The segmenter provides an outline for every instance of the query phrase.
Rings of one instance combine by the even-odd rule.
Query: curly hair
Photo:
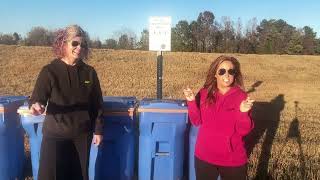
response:
[[[207,89],[208,93],[206,101],[209,105],[210,104],[215,102],[214,93],[218,90],[217,85],[217,80],[215,76],[216,73],[218,69],[219,65],[225,61],[229,61],[233,64],[236,73],[234,77],[234,81],[231,86],[235,86],[236,85],[243,89],[244,89],[243,81],[243,77],[240,69],[240,65],[239,61],[235,58],[230,56],[221,55],[212,62],[208,71],[207,75],[206,80],[203,87]]]
[[[55,36],[52,48],[53,48],[53,52],[56,57],[59,58],[63,58],[65,55],[65,43],[75,37],[82,37],[82,42],[88,44],[89,40],[89,38],[88,33],[83,30],[80,26],[76,25],[70,25],[65,28],[61,29],[59,29],[55,32]],[[83,60],[87,60],[90,52],[88,46],[87,46],[82,49],[83,53]]]

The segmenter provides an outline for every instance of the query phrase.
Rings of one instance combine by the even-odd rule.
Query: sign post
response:
[[[162,99],[162,93],[163,65],[163,60],[162,51],[171,51],[171,17],[169,16],[162,17],[152,16],[153,17],[149,17],[149,50],[152,51],[157,51],[157,99]]]
[[[163,60],[162,51],[161,51],[157,53],[157,99],[162,99],[162,87],[163,71]]]

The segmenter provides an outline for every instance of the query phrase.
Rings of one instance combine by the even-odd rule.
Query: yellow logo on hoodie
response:
[[[85,80],[84,82],[85,84],[89,84],[91,82],[89,80]]]

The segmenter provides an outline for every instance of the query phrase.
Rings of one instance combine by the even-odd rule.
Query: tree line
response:
[[[228,17],[222,17],[220,22],[215,19],[215,15],[209,11],[204,11],[199,14],[196,20],[189,22],[185,20],[181,20],[172,28],[171,35],[171,43],[172,51],[195,52],[239,53],[249,54],[309,54],[311,55],[320,54],[320,38],[317,38],[316,33],[311,27],[305,26],[302,28],[297,28],[289,24],[285,21],[281,19],[263,19],[259,24],[255,17],[248,21],[244,27],[240,18],[235,22]],[[134,33],[129,30],[120,30],[115,33],[115,37],[107,39],[103,41],[90,39],[88,44],[92,48],[123,49],[131,49],[148,50],[149,36],[148,30],[144,28],[139,39]],[[54,31],[48,30],[43,27],[33,27],[23,39],[16,31],[12,34],[0,34],[0,44],[35,46],[51,46],[54,36]]]

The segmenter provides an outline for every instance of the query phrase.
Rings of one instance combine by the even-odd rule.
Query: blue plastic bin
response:
[[[196,142],[198,131],[199,128],[195,126],[191,126],[189,134],[189,180],[196,180],[195,170],[194,161],[195,144]]]
[[[199,129],[200,128],[192,125],[191,124],[189,135],[189,180],[196,180],[195,168],[194,163],[194,158],[195,146],[198,133]],[[216,179],[219,180],[220,180],[220,176]]]
[[[27,98],[23,96],[0,96],[0,180],[23,179],[23,168],[25,159],[24,150],[24,132],[19,119],[17,112],[18,107],[22,105]]]
[[[137,101],[135,97],[104,97],[104,133],[103,144],[98,147],[94,145],[91,146],[90,156],[89,175],[89,180],[131,180],[134,178],[135,146],[136,142],[135,141],[136,130],[135,125],[136,124],[134,112]]]
[[[18,110],[19,115],[20,113],[20,117],[21,123],[22,125],[29,138],[29,142],[31,157],[31,163],[32,167],[33,179],[36,180],[38,179],[38,174],[40,155],[40,150],[42,138],[42,128],[44,119],[44,115],[35,116],[30,114],[28,107],[28,105],[22,105]]]
[[[180,100],[166,100],[144,99],[140,103],[138,110],[139,114],[139,129],[140,133],[139,138],[139,165],[138,174],[139,180],[175,180],[183,178],[183,167],[184,145],[184,141],[186,125],[188,119],[186,103]]]

